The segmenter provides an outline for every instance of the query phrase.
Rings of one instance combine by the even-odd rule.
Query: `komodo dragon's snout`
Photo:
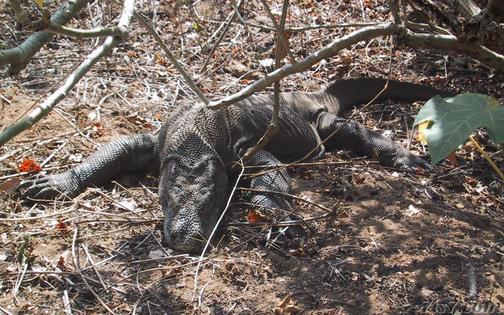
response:
[[[165,217],[163,227],[164,239],[170,247],[180,252],[199,253],[206,243],[216,223],[219,216],[226,204],[229,195],[228,190],[228,180],[225,169],[218,157],[207,154],[193,159],[189,156],[182,157],[175,155],[171,155],[161,164],[159,192],[161,204]]]

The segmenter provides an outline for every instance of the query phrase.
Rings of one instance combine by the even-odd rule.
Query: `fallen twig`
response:
[[[233,187],[231,191],[225,207],[222,212],[211,232],[206,243],[198,260],[198,265],[197,263],[194,279],[194,287],[192,300],[194,301],[196,295],[197,289],[199,270],[201,264],[204,260],[204,256],[209,246],[212,239],[227,211],[231,203],[232,198],[236,190],[241,188],[237,187],[238,183],[242,176],[244,171],[243,165],[243,161],[241,161],[241,170]]]
[[[23,280],[28,267],[28,262],[27,264],[26,262],[21,265],[22,266],[22,270],[18,273],[18,277],[15,284],[13,291],[12,292],[14,301],[15,300],[17,300],[17,292],[18,292],[20,287]]]
[[[274,194],[294,199],[302,201],[315,206],[329,213],[333,212],[334,211],[322,205],[315,202],[309,200],[305,198],[301,197],[291,194],[283,192],[267,190],[257,189],[248,188],[242,187],[238,187],[237,190],[247,191],[259,193]]]
[[[70,302],[67,290],[64,290],[63,295],[63,307],[65,311],[65,314],[70,315],[72,314],[72,311]]]
[[[143,27],[147,29],[149,33],[153,36],[155,40],[170,60],[173,65],[182,76],[187,84],[191,89],[200,99],[204,104],[208,104],[210,102],[203,93],[187,73],[174,56],[166,45],[162,39],[158,34],[149,24],[141,14],[135,12],[134,14],[136,19],[138,20]]]
[[[72,253],[74,265],[75,268],[84,282],[88,289],[91,293],[107,311],[111,314],[115,314],[104,302],[100,297],[91,287],[88,282],[86,278],[83,274],[80,268],[79,257],[79,252],[76,244],[79,230],[78,226],[75,226],[75,229],[72,241]]]

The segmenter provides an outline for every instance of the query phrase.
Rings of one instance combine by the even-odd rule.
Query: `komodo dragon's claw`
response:
[[[66,172],[58,174],[50,175],[43,175],[39,174],[31,176],[21,182],[21,183],[17,189],[19,191],[23,194],[32,198],[39,199],[46,199],[53,198],[61,194],[65,194],[70,196],[75,195],[75,191],[71,188],[71,184],[68,180]]]
[[[416,171],[420,168],[424,170],[425,171],[429,171],[429,172],[433,170],[433,167],[427,161],[416,155],[410,152],[404,156],[399,156],[395,161],[394,166],[404,170],[415,172]]]

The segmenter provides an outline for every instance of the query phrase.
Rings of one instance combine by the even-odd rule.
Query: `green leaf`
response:
[[[486,95],[474,93],[464,93],[451,98],[442,98],[437,96],[429,100],[421,109],[415,119],[414,126],[426,121],[431,122],[428,128],[422,130],[423,135],[427,141],[433,163],[437,163],[458,147],[459,145],[463,144],[474,130],[480,127],[485,127],[490,137],[497,143],[504,143],[504,107],[499,105],[496,99]]]
[[[201,32],[203,29],[203,27],[197,22],[193,22],[192,24],[192,28],[197,32]]]

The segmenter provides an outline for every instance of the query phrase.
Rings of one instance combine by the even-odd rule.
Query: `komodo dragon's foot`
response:
[[[17,190],[23,194],[23,195],[38,199],[46,199],[53,198],[62,194],[71,197],[76,195],[80,192],[78,182],[72,174],[70,170],[62,173],[49,175],[42,175],[40,174],[34,175],[22,181]]]
[[[432,171],[432,167],[427,161],[420,157],[414,154],[400,145],[396,144],[396,148],[391,152],[385,155],[389,156],[380,156],[379,159],[382,164],[391,166],[402,170],[414,172],[420,169],[427,171]]]

